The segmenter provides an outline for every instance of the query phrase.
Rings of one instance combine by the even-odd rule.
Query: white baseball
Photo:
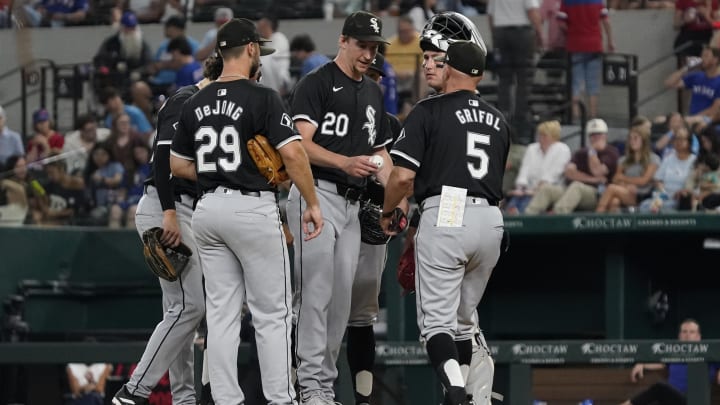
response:
[[[377,155],[372,155],[369,159],[370,162],[375,164],[379,170],[383,165],[384,163],[384,159],[381,156]]]

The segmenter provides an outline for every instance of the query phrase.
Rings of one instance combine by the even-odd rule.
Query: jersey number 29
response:
[[[489,157],[485,150],[478,147],[478,145],[490,145],[490,137],[491,136],[468,131],[467,134],[467,156],[479,159],[479,166],[471,162],[467,162],[467,167],[471,175],[474,179],[480,180],[486,176],[488,172]]]
[[[239,134],[234,126],[226,125],[219,134],[212,126],[204,126],[198,129],[195,134],[195,141],[202,143],[197,149],[196,156],[197,170],[199,173],[206,172],[217,172],[217,164],[226,172],[233,172],[237,170],[242,161],[240,146],[240,138]],[[212,161],[212,154],[218,146],[218,143],[221,150],[230,156],[217,158],[217,163]]]

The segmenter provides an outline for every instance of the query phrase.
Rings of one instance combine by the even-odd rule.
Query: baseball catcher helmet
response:
[[[487,55],[487,48],[476,26],[470,19],[463,15],[456,12],[441,12],[431,17],[425,25],[422,31],[420,41],[420,45],[423,51],[447,52],[450,43],[460,40],[470,41],[476,44],[482,49],[484,54]]]

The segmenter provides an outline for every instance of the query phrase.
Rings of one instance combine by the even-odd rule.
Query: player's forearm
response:
[[[383,212],[389,212],[398,206],[404,197],[408,196],[412,189],[414,179],[408,176],[403,172],[407,170],[399,167],[395,167],[390,174],[385,190],[385,195],[383,207]]]
[[[319,201],[315,189],[312,173],[307,156],[302,148],[297,148],[300,150],[286,156],[283,156],[284,163],[289,176],[299,191],[302,196],[309,206],[319,206]]]
[[[172,155],[170,157],[170,166],[172,175],[178,177],[188,179],[193,181],[197,181],[197,177],[195,169],[195,163],[191,161]]]
[[[308,139],[303,139],[302,144],[307,154],[310,163],[317,166],[339,169],[343,169],[343,163],[347,157],[330,151]]]

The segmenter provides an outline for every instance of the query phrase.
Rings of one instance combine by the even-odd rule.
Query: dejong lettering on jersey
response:
[[[195,116],[199,122],[205,117],[212,115],[224,115],[234,120],[238,120],[243,112],[243,108],[241,106],[237,106],[236,103],[228,100],[216,100],[216,104],[214,108],[207,104],[202,106],[199,106],[194,109]]]

